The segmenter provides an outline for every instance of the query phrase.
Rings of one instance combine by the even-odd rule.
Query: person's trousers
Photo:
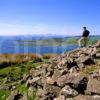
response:
[[[88,37],[81,37],[78,42],[80,47],[86,47],[87,45]]]

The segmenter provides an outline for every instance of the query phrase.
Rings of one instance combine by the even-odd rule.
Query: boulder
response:
[[[75,100],[72,98],[66,98],[66,100]]]
[[[100,100],[100,96],[96,95],[90,96],[92,95],[79,95],[75,97],[72,99],[77,100]]]
[[[92,99],[95,100],[100,100],[100,95],[93,95]]]
[[[55,83],[55,79],[54,81],[51,77],[47,77],[46,80],[47,85],[48,84],[52,84],[51,85]]]
[[[82,63],[86,65],[96,64],[95,63],[93,58],[89,56],[84,56],[86,57],[80,58]]]
[[[38,77],[44,74],[45,74],[45,68],[43,67],[44,68],[35,69],[31,69],[29,73],[29,75],[33,77],[34,79],[34,77]]]
[[[45,91],[48,91],[46,92],[54,95],[54,96],[58,96],[58,95],[61,90],[61,88],[57,86],[51,85],[46,84],[44,88]]]
[[[74,96],[74,100],[93,100],[92,97],[93,96],[83,95],[79,95],[75,97]]]
[[[38,81],[40,78],[41,77],[36,77],[32,79],[28,79],[26,83],[26,86],[34,85],[34,83]]]
[[[60,92],[60,94],[65,96],[66,98],[70,98],[74,97],[78,95],[78,92],[71,88],[71,87],[67,85],[63,88],[62,89]]]
[[[53,99],[56,100],[66,100],[64,95],[60,95],[59,97]]]
[[[85,92],[88,80],[88,78],[82,75],[78,75],[78,76],[71,78],[73,79],[69,82],[69,86],[70,86],[74,89],[78,91],[78,93],[84,94],[84,92]]]
[[[59,71],[61,70],[55,69],[53,76],[52,74],[52,79],[56,81],[57,81],[57,80],[61,75],[62,73]]]
[[[13,87],[11,85],[0,85],[0,90],[9,90]]]
[[[60,77],[59,77],[57,81],[57,85],[61,87],[65,86],[67,82],[67,77],[68,76],[64,75]]]
[[[46,96],[47,92],[46,91],[42,89],[38,89],[36,93],[36,96],[40,98],[42,98]]]
[[[100,81],[96,80],[98,79],[89,78],[89,81],[88,82],[86,91],[89,92],[96,94],[100,94]]]
[[[97,53],[96,56],[96,58],[100,58],[100,53]]]

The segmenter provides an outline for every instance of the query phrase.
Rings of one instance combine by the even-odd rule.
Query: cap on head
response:
[[[83,29],[86,30],[86,27],[84,25]]]

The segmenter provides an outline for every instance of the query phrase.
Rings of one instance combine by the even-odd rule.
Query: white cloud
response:
[[[66,35],[81,35],[82,31],[82,28],[81,27],[73,26],[53,26],[55,25],[52,26],[44,24],[39,24],[32,26],[34,25],[25,25],[11,24],[2,24],[1,22],[0,27],[0,35],[24,35],[39,34],[44,34],[42,35],[51,34]]]

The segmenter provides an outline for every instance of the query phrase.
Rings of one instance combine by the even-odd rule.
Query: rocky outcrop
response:
[[[87,89],[86,90],[92,94],[96,94],[100,95],[100,81],[99,81],[96,79],[90,78],[87,85]]]
[[[28,75],[24,76],[22,80],[21,79],[22,85],[24,82],[29,89],[33,87],[36,89],[36,100],[100,100],[100,60],[100,41],[98,41],[98,43],[93,46],[91,46],[87,48],[79,48],[73,51],[67,53],[67,52],[64,53],[54,58],[50,59],[47,63],[40,66],[34,69],[31,69]],[[28,98],[26,97],[24,96],[24,98]]]

